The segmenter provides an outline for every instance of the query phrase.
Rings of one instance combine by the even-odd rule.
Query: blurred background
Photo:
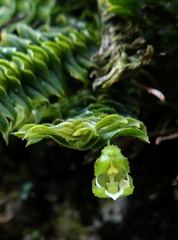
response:
[[[15,240],[19,239],[24,240],[77,240],[81,239],[94,240],[116,239],[135,240],[145,240],[149,239],[166,240],[176,240],[178,236],[178,194],[177,175],[178,163],[177,159],[178,151],[177,145],[178,141],[177,139],[162,142],[157,146],[152,140],[150,144],[142,143],[133,139],[120,139],[124,154],[129,157],[131,170],[131,174],[134,180],[135,190],[132,196],[121,198],[115,201],[107,199],[99,199],[93,196],[91,189],[91,182],[93,178],[93,162],[99,154],[99,150],[82,152],[62,148],[52,141],[47,140],[29,147],[25,147],[22,141],[12,137],[8,147],[1,138],[0,149],[0,234],[2,240]]]

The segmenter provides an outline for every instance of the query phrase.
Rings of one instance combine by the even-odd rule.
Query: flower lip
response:
[[[133,188],[130,177],[128,173],[126,173],[126,179],[121,179],[119,183],[118,183],[120,191],[119,189],[119,191],[115,193],[111,193],[107,190],[105,188],[105,193],[106,195],[114,200],[115,200],[120,197],[125,195],[124,192],[124,190],[128,189],[127,190],[130,188],[130,191],[132,194]],[[97,188],[104,188],[99,184],[98,180],[98,176],[96,176],[96,178],[94,179],[96,179],[95,183]]]

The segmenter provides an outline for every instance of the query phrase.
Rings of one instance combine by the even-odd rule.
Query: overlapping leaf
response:
[[[17,133],[13,133],[17,136],[27,140],[27,145],[32,144],[37,142],[45,138],[49,138],[53,139],[60,144],[67,147],[79,150],[83,150],[102,147],[104,145],[109,141],[114,139],[119,136],[130,136],[137,137],[143,141],[149,142],[147,136],[145,127],[142,122],[132,118],[126,117],[116,114],[111,114],[104,117],[84,117],[80,118],[80,115],[76,118],[65,121],[56,125],[52,124],[48,124],[38,125],[32,124],[26,125],[20,129]]]
[[[112,40],[110,45],[104,39],[100,51],[100,55],[96,54],[93,62],[90,59],[99,47],[98,42],[100,35],[98,29],[93,29],[93,25],[83,21],[87,18],[83,15],[78,20],[71,14],[72,8],[67,9],[64,16],[59,6],[54,12],[54,5],[55,1],[45,1],[43,6],[40,1],[28,1],[27,5],[21,0],[14,1],[13,10],[7,17],[8,21],[15,17],[18,12],[22,11],[24,15],[24,19],[18,19],[19,24],[9,24],[3,19],[1,25],[7,29],[3,31],[0,44],[0,77],[1,87],[0,91],[1,95],[0,99],[1,103],[0,108],[1,112],[0,127],[7,142],[9,133],[20,130],[14,134],[25,139],[31,144],[39,141],[45,138],[52,138],[60,144],[67,147],[82,150],[100,147],[119,136],[134,136],[140,138],[141,140],[148,141],[144,125],[139,121],[132,118],[122,116],[118,114],[124,106],[116,100],[108,99],[112,94],[108,95],[103,92],[92,92],[89,73],[94,67],[97,76],[100,71],[101,76],[94,83],[94,87],[102,85],[109,86],[116,82],[124,72],[138,68],[143,64],[148,62],[152,53],[151,47],[148,47],[144,54],[129,56],[123,51],[123,45],[118,45],[118,41],[123,41],[123,36],[119,32],[124,33],[128,30],[128,36],[133,35],[136,29],[129,25],[125,25],[118,28],[113,25],[110,34]],[[26,24],[36,26],[34,20],[36,16],[39,22],[40,28],[34,29]],[[72,6],[78,10],[86,5],[82,3],[76,3]],[[107,58],[111,58],[108,64],[103,64]],[[32,12],[25,11],[32,6]],[[61,21],[58,28],[56,24],[59,19]],[[134,44],[140,46],[141,40]],[[109,21],[106,30],[111,26]],[[90,19],[90,13],[85,14]],[[116,48],[113,54],[112,48]],[[55,21],[51,19],[55,16]],[[51,26],[52,21],[55,26]],[[106,37],[108,33],[102,35]],[[7,0],[7,6],[10,6]]]
[[[88,68],[94,65],[89,60],[90,53],[85,42],[89,40],[90,37],[82,37],[82,33],[76,32],[75,41],[78,37],[80,43],[83,40],[82,50],[84,54],[77,53],[77,58],[86,59],[85,69],[76,59],[73,53],[76,47],[73,42],[73,40],[66,36],[61,35],[61,33],[57,32],[51,37],[46,35],[41,32],[33,30],[29,27],[23,24],[17,27],[17,29],[19,36],[4,33],[2,36],[0,52],[1,60],[0,58],[1,90],[1,110],[4,117],[2,117],[2,128],[6,135],[24,124],[28,123],[27,119],[29,119],[36,122],[37,117],[31,118],[33,109],[37,113],[39,122],[40,118],[44,118],[44,110],[46,105],[46,112],[50,112],[47,109],[50,108],[54,98],[57,105],[65,97],[65,91],[71,87],[66,85],[65,79],[71,77],[76,79],[82,82],[86,85],[88,81]],[[55,118],[61,117],[60,107],[57,107],[59,112],[55,111]],[[19,112],[19,105],[23,107],[23,110],[21,109],[25,114]],[[9,121],[12,122],[12,124],[8,124]],[[21,114],[21,118],[17,116]],[[8,122],[5,118],[9,118]],[[79,50],[81,49],[80,45]]]

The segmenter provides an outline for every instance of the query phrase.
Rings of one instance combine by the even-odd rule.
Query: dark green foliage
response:
[[[7,147],[1,138],[0,151],[1,158],[0,165],[0,229],[2,240],[33,239],[46,240],[70,239],[68,240],[97,239],[129,240],[136,239],[177,240],[177,187],[173,188],[171,183],[177,174],[177,140],[162,141],[177,138],[178,99],[177,71],[178,65],[177,52],[178,16],[178,1],[155,0],[89,0],[44,1],[40,0],[1,0],[0,5],[0,26],[1,30],[0,49],[0,130],[6,142],[11,142]],[[131,175],[134,181],[135,191],[133,196],[124,200],[124,204],[117,216],[122,216],[122,211],[128,212],[122,220],[105,218],[106,207],[101,205],[108,203],[94,198],[91,193],[91,181],[93,177],[93,163],[100,155],[98,148],[105,146],[110,141],[119,146],[131,162]],[[151,144],[147,146],[137,140],[148,141],[145,127],[146,125]],[[27,145],[35,144],[26,148],[24,143],[12,134],[27,140]],[[116,211],[112,209],[108,215],[112,217]],[[116,207],[123,203],[122,202],[116,201]],[[64,147],[59,148],[55,141]]]
[[[145,128],[141,127],[140,122],[133,119],[132,121],[137,121],[133,125],[129,123],[122,127],[116,125],[114,118],[118,115],[109,115],[109,120],[104,121],[104,133],[96,126],[102,121],[111,113],[123,113],[114,108],[118,103],[117,99],[112,99],[111,95],[108,103],[108,99],[103,98],[103,91],[94,93],[92,89],[92,78],[90,72],[93,69],[104,73],[106,77],[110,67],[112,73],[115,68],[113,77],[107,81],[107,86],[118,80],[118,72],[124,72],[130,69],[138,69],[144,64],[148,64],[152,51],[150,46],[142,56],[137,56],[131,60],[124,55],[123,46],[113,52],[113,44],[109,53],[111,58],[107,66],[101,68],[99,61],[104,61],[108,56],[99,56],[96,52],[98,49],[100,36],[99,32],[92,29],[94,24],[98,27],[96,19],[90,24],[86,18],[85,11],[81,14],[80,9],[86,7],[88,12],[90,9],[82,3],[74,5],[62,14],[58,8],[58,17],[66,16],[62,26],[56,26],[57,22],[52,22],[54,10],[54,2],[45,2],[43,7],[48,17],[45,22],[39,24],[41,25],[35,29],[25,24],[33,26],[34,16],[39,15],[39,10],[42,6],[40,1],[32,2],[27,2],[27,6],[23,2],[16,1],[13,15],[9,15],[9,21],[15,13],[16,14],[23,9],[34,5],[33,17],[25,16],[24,21],[19,20],[17,25],[13,25],[13,29],[7,28],[13,24],[2,23],[4,29],[1,36],[1,57],[0,64],[2,92],[1,111],[2,112],[1,125],[3,135],[6,141],[8,141],[8,135],[13,131],[20,129],[15,135],[27,139],[29,144],[37,142],[45,138],[52,138],[64,146],[81,150],[94,148],[102,146],[110,140],[115,138],[120,135],[138,136],[142,140],[147,140]],[[71,109],[70,96],[75,96],[76,105],[72,109],[75,114],[72,119],[66,106],[66,101]],[[93,87],[100,85],[100,79],[95,79]],[[74,22],[75,8],[80,12]],[[82,87],[89,96],[87,100],[85,94],[81,95]],[[106,30],[106,35],[108,35],[108,31],[112,23],[108,23]],[[101,4],[101,10],[102,14],[107,14]],[[128,109],[128,115],[132,116],[132,110]],[[114,39],[117,39],[117,33],[113,32]],[[38,125],[43,122],[49,123],[47,125]],[[104,25],[106,19],[101,19]],[[125,56],[123,60],[120,54]],[[72,26],[75,21],[75,27]],[[93,96],[97,95],[97,99]],[[97,113],[95,108],[98,108]],[[139,129],[138,134],[136,129]],[[111,92],[107,90],[106,93]],[[147,58],[146,62],[143,61]]]

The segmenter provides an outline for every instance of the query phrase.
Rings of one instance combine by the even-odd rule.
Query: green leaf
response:
[[[130,0],[109,0],[105,1],[108,3],[108,10],[106,11],[111,12],[116,14],[120,17],[122,17],[127,20],[134,20],[134,17],[138,17],[137,16],[139,13],[141,7],[145,1],[141,0],[134,0],[136,1]]]
[[[2,59],[10,61],[11,60],[13,55],[16,50],[16,48],[14,47],[7,47],[3,46],[5,47],[0,47],[0,59]]]
[[[6,25],[9,19],[10,18],[12,17],[15,11],[15,5],[16,5],[15,1],[5,0],[7,1],[3,4],[1,4],[0,9],[0,27],[2,27],[5,23]]]
[[[16,116],[16,113],[11,102],[11,100],[8,96],[5,90],[0,86],[0,109],[1,113],[0,116],[3,115],[4,115],[12,120],[15,120]],[[2,118],[2,125],[4,121],[4,126],[6,122],[5,121],[3,117]]]
[[[122,116],[116,114],[112,114],[100,119],[95,117],[86,117],[70,119],[61,123],[57,125],[50,124],[44,125],[28,125],[31,127],[25,127],[19,130],[20,131],[14,134],[28,140],[28,145],[41,140],[44,138],[52,138],[60,144],[67,147],[80,150],[84,150],[93,148],[97,148],[101,147],[106,144],[109,140],[113,140],[119,136],[130,136],[137,137],[144,141],[148,141],[147,135],[144,126],[140,121],[129,118],[125,118]]]
[[[1,39],[2,37],[1,44],[1,45],[6,46],[12,46],[18,50],[16,51],[26,52],[26,50],[30,42],[30,40],[19,38],[19,37],[12,34],[2,34]]]
[[[9,124],[7,118],[3,115],[1,111],[0,112],[0,131],[3,133],[7,131],[9,126]]]
[[[19,81],[16,77],[11,75],[12,74],[16,75],[18,74],[14,71],[15,67],[13,69],[11,65],[6,64],[7,61],[0,60],[0,64],[5,66],[7,67],[0,66],[1,73],[3,74],[3,78],[5,79],[6,83],[6,87],[8,90],[8,94],[11,99],[11,102],[14,104],[19,104],[25,107],[30,110],[31,108],[31,106],[28,99],[27,98]],[[9,73],[10,71],[10,75]]]
[[[21,37],[22,38],[27,39],[34,43],[38,43],[38,41],[39,41],[41,37],[41,33],[39,31],[35,30],[32,29],[32,28],[25,24],[18,24],[17,29],[18,32]]]
[[[88,84],[88,72],[78,64],[76,60],[75,60],[73,55],[71,51],[70,44],[70,40],[66,41],[57,40],[57,42],[61,48],[61,49],[65,54],[65,58],[64,65],[71,76],[79,80],[80,80],[86,84],[87,82]]]

